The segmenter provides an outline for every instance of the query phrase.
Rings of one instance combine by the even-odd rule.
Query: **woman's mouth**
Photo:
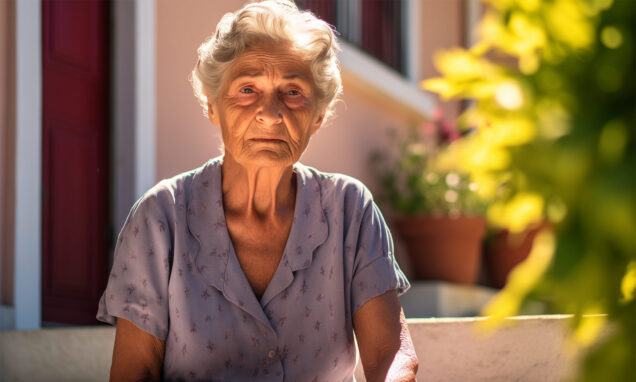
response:
[[[252,138],[249,140],[258,143],[276,143],[280,144],[281,143],[285,143],[285,141],[281,139],[275,138],[266,138],[261,137],[257,138]]]

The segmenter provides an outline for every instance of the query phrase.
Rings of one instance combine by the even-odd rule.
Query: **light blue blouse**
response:
[[[323,173],[298,163],[293,167],[298,181],[294,218],[284,253],[272,279],[259,302],[239,264],[226,227],[221,188],[221,158],[215,158],[200,168],[161,182],[146,193],[133,207],[119,236],[109,282],[99,304],[97,319],[113,324],[121,317],[131,321],[140,328],[165,341],[164,381],[352,381],[356,359],[351,317],[365,302],[389,290],[406,291],[410,285],[394,259],[392,237],[370,193],[362,183],[345,175]]]

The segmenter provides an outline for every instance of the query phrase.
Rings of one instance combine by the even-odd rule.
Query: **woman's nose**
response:
[[[274,94],[263,97],[263,100],[260,109],[257,114],[257,120],[260,122],[271,125],[274,125],[282,122],[282,118],[280,100],[277,95]]]

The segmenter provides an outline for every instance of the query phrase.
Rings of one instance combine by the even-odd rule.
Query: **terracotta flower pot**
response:
[[[466,284],[473,284],[477,279],[480,263],[482,242],[485,232],[485,219],[478,217],[460,217],[456,218],[446,217],[412,216],[395,219],[395,227],[398,234],[404,241],[407,248],[416,279],[421,280],[435,280]]]
[[[512,269],[527,258],[532,248],[534,239],[539,231],[547,225],[543,223],[529,228],[523,232],[516,234],[511,234],[506,230],[500,230],[485,244],[484,259],[487,271],[490,277],[490,281],[491,285],[497,288],[501,288],[505,286],[509,274]]]

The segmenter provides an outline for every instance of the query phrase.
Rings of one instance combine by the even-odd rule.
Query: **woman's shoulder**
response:
[[[332,173],[320,171],[312,167],[298,164],[296,168],[307,175],[304,176],[310,177],[316,181],[319,185],[323,201],[340,200],[347,204],[354,203],[359,204],[362,208],[373,201],[373,196],[365,184],[361,181],[349,175],[338,173]]]
[[[147,209],[157,209],[164,210],[187,206],[193,194],[193,189],[208,187],[209,182],[206,178],[211,178],[211,173],[215,173],[215,171],[220,171],[220,158],[214,158],[199,167],[176,175],[172,177],[161,180],[142,195],[134,205],[133,210],[140,208]]]

